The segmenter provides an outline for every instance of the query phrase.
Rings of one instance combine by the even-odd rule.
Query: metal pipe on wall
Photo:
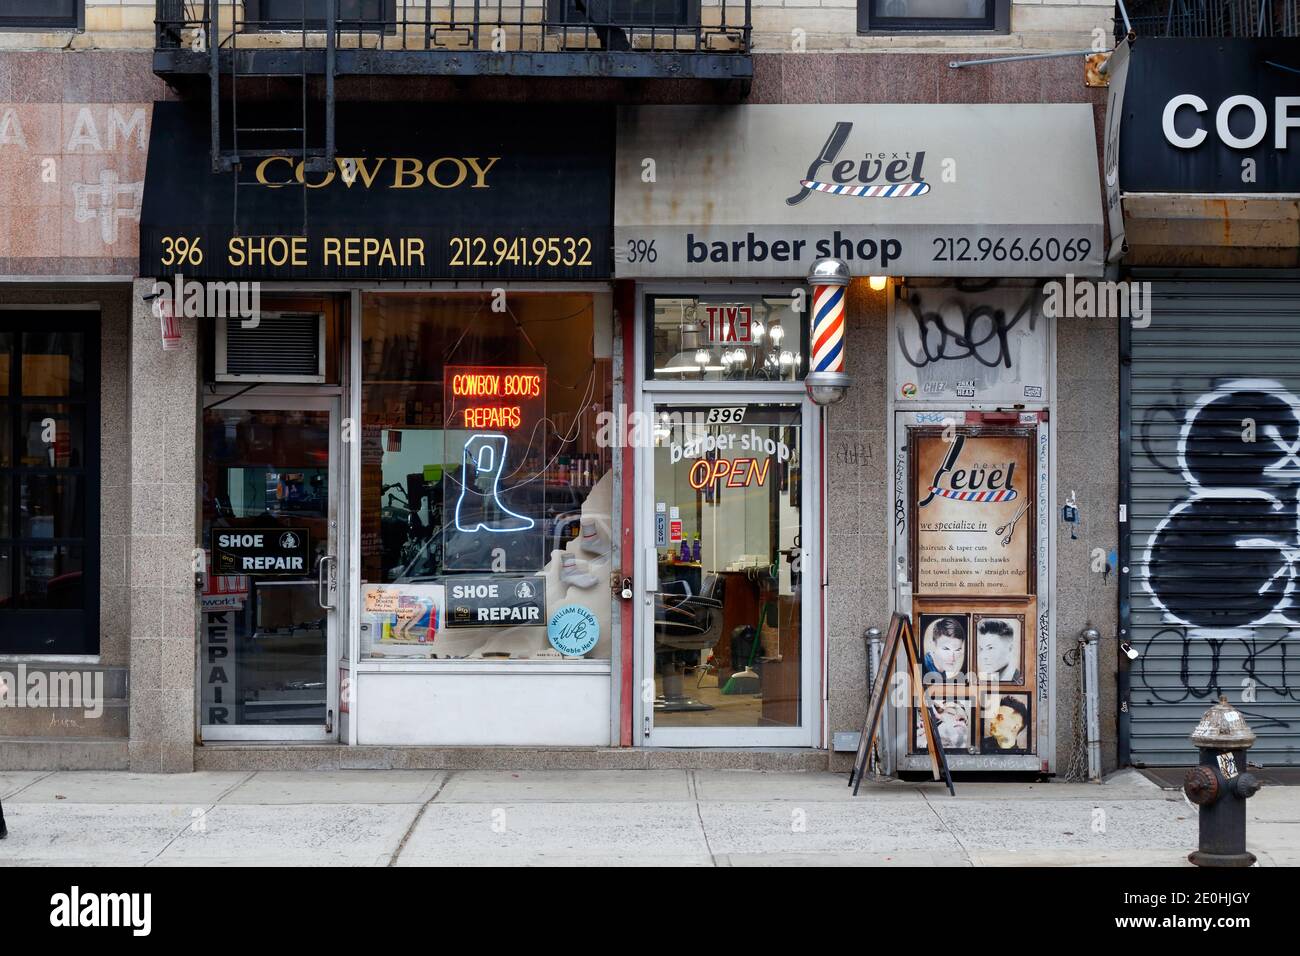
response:
[[[867,686],[869,694],[875,684],[876,676],[880,670],[883,651],[883,641],[882,630],[878,627],[873,626],[866,629],[864,635],[867,653]],[[882,749],[882,753],[887,753],[889,748],[887,743]],[[881,735],[880,739],[888,740],[888,738]],[[871,702],[868,696],[867,703],[869,707]],[[867,756],[870,764],[870,755]]]
[[[1088,777],[1089,781],[1100,781],[1101,773],[1098,690],[1098,649],[1100,637],[1100,632],[1089,624],[1081,633],[1084,653],[1084,672],[1083,677],[1085,700],[1085,713]]]

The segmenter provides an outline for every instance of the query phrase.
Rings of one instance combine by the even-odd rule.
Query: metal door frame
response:
[[[1058,510],[1056,417],[1051,411],[1057,407],[1057,320],[1047,320],[1047,393],[1042,399],[1023,401],[1017,411],[1048,413],[1048,420],[1037,422],[1034,457],[1038,468],[1037,575],[1038,620],[1034,622],[1034,650],[1041,664],[1036,672],[1034,723],[1039,736],[1034,755],[1000,756],[948,755],[951,770],[1058,773],[1056,737],[1058,696],[1056,584],[1057,580],[1056,517]],[[886,377],[888,422],[886,432],[889,466],[886,521],[891,530],[889,578],[890,610],[911,614],[913,571],[907,561],[906,523],[900,552],[896,514],[897,503],[908,509],[906,429],[909,417],[917,413],[964,416],[965,411],[998,411],[1002,407],[996,402],[973,401],[959,407],[950,399],[900,401],[894,365],[894,349],[897,338],[896,297],[892,281],[887,296]],[[893,720],[889,707],[885,712],[888,745],[885,760],[888,770],[929,770],[928,756],[909,753],[907,721]]]
[[[634,686],[642,690],[634,698],[635,746],[677,748],[816,747],[821,738],[823,718],[823,671],[821,519],[812,509],[823,498],[821,456],[821,417],[807,396],[803,382],[668,382],[646,379],[646,300],[649,295],[769,294],[787,284],[778,280],[762,283],[638,282],[636,289],[636,357],[637,409],[652,423],[655,404],[696,405],[792,404],[800,407],[802,477],[800,509],[800,532],[802,545],[801,620],[800,726],[792,727],[655,727],[654,715],[653,593],[657,586],[657,554],[654,544],[654,490],[653,447],[637,447],[635,477],[636,514],[632,518],[637,541],[634,592]]]
[[[347,491],[343,486],[345,472],[341,455],[341,434],[342,390],[336,387],[329,390],[263,386],[250,392],[218,396],[202,410],[219,405],[224,408],[275,411],[326,411],[329,415],[329,450],[327,522],[331,538],[325,554],[333,559],[329,567],[326,591],[333,606],[327,610],[325,664],[327,723],[319,725],[199,725],[201,741],[337,742],[339,738],[339,689],[340,629],[347,616],[346,590],[339,583],[348,580],[348,570],[340,565],[348,559],[346,522],[339,521]],[[199,610],[197,653],[199,660],[199,678],[196,682],[196,703],[201,720],[202,614]],[[200,415],[200,448],[202,443],[202,419]]]

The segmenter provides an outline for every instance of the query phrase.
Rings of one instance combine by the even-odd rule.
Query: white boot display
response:
[[[596,646],[586,657],[596,659],[608,659],[611,639],[611,597],[607,586],[612,568],[612,473],[607,473],[599,479],[582,505],[580,520],[582,534],[566,542],[564,548],[554,550],[539,576],[544,583],[546,594],[546,614],[548,619],[559,608],[568,604],[580,604],[592,612],[599,623],[600,635]],[[553,653],[545,627],[511,627],[491,632],[480,648],[470,653],[473,658],[489,654],[509,653],[512,658],[535,657],[541,652]]]

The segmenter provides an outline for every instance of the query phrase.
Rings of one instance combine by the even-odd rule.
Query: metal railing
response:
[[[1195,38],[1237,37],[1254,38],[1279,37],[1300,37],[1300,0],[1131,0],[1126,4],[1137,36]],[[1116,37],[1124,32],[1116,15]]]
[[[384,51],[461,51],[485,54],[603,52],[628,54],[667,53],[749,54],[751,43],[751,0],[483,0],[336,0],[338,12],[333,30],[338,48]],[[206,49],[213,3],[217,6],[220,48],[228,48],[236,39],[241,48],[262,44],[284,48],[298,44],[295,35],[302,35],[304,46],[325,47],[324,0],[156,0],[156,48],[160,50]]]

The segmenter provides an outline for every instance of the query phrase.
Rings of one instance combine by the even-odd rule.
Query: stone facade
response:
[[[0,724],[0,736],[32,738],[0,749],[0,766],[93,766],[173,773],[195,768],[195,600],[193,555],[197,534],[200,345],[194,324],[185,322],[181,349],[162,352],[157,321],[143,298],[151,283],[131,279],[137,272],[136,222],[116,213],[115,231],[85,208],[86,190],[112,170],[115,184],[143,181],[144,157],[131,124],[136,110],[176,94],[152,73],[154,3],[87,0],[86,33],[0,34],[0,191],[0,276],[98,279],[116,283],[72,287],[0,282],[0,302],[15,303],[94,301],[101,307],[103,476],[101,651],[97,665],[115,673],[123,713],[98,740],[90,728],[53,742],[34,728]],[[1096,30],[1110,31],[1110,4],[1015,2],[1010,36],[857,36],[855,4],[844,0],[755,2],[754,79],[744,103],[990,103],[1083,102],[1093,105],[1099,150],[1105,91],[1085,87],[1081,57],[952,69],[954,52],[982,56],[1038,50],[1091,48]],[[891,610],[887,305],[885,294],[854,283],[849,302],[848,369],[855,383],[846,400],[828,411],[826,506],[834,517],[826,548],[830,580],[826,633],[829,734],[861,728],[867,695],[863,628],[886,625]],[[1067,319],[1057,328],[1056,486],[1060,495],[1075,491],[1084,516],[1076,540],[1057,522],[1055,690],[1058,770],[1065,771],[1076,736],[1079,668],[1060,661],[1086,623],[1102,630],[1101,707],[1105,767],[1115,766],[1116,572],[1105,578],[1091,569],[1092,550],[1116,546],[1118,378],[1118,335],[1112,323]],[[442,78],[340,81],[343,98],[528,99],[564,94],[583,101],[704,102],[735,97],[733,92],[648,83],[629,87],[598,79],[547,86],[526,81],[454,81]],[[680,765],[714,765],[716,758],[683,754],[661,758]],[[20,152],[5,117],[16,118],[27,138]],[[80,115],[87,109],[101,143],[96,152]],[[840,444],[866,450],[865,457],[837,459]],[[40,182],[49,159],[60,174],[54,183]],[[834,754],[831,767],[845,767],[849,755]],[[547,766],[568,765],[559,754]]]

